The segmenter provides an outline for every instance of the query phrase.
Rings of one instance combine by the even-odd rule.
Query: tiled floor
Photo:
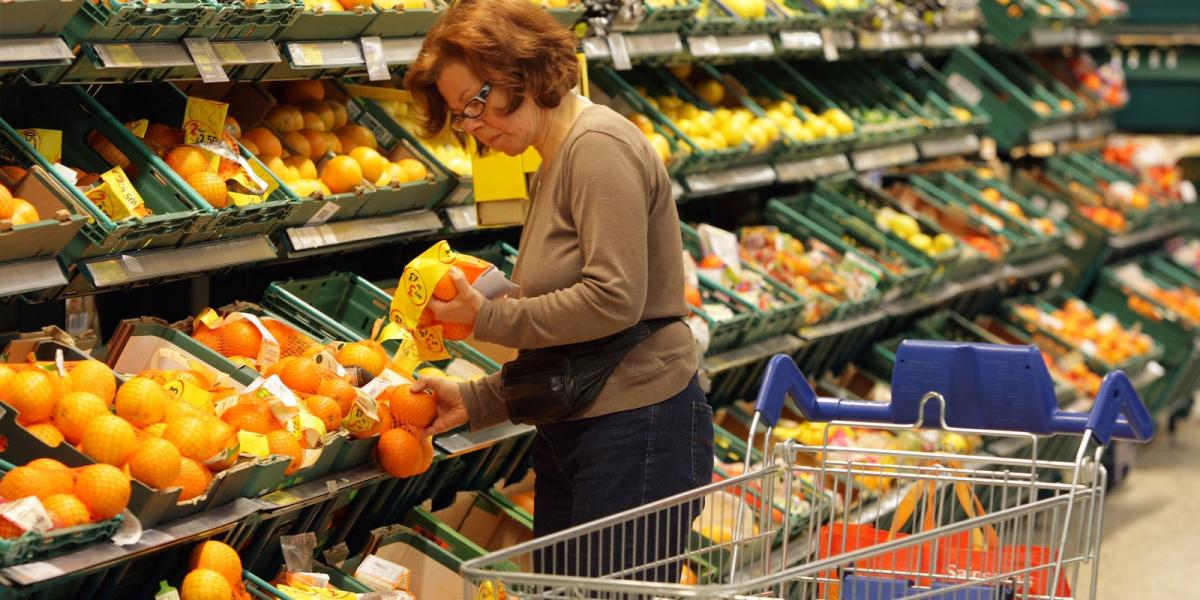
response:
[[[1108,495],[1101,552],[1099,583],[1096,596],[1099,600],[1119,599],[1200,599],[1200,510],[1200,416],[1181,423],[1173,439],[1161,430],[1158,438],[1139,452],[1136,467],[1124,486]]]

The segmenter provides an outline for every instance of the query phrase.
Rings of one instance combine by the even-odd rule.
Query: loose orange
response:
[[[242,137],[243,141],[249,141],[258,149],[257,156],[282,156],[283,152],[282,145],[279,139],[269,129],[259,126],[245,131]]]
[[[299,133],[305,137],[309,144],[310,150],[308,157],[314,160],[318,160],[324,156],[329,150],[329,140],[325,132],[310,128],[304,128]],[[307,178],[316,179],[315,172],[312,176]]]
[[[303,449],[296,437],[287,431],[275,430],[266,434],[270,454],[287,456],[290,460],[284,474],[289,475],[299,470],[303,461]]]
[[[86,505],[71,493],[63,493],[53,495],[43,500],[43,505],[54,524],[55,528],[66,528],[85,524],[90,521],[90,516]]]
[[[97,464],[84,467],[79,471],[74,488],[74,494],[86,505],[91,516],[98,521],[108,519],[118,514],[126,508],[131,492],[130,480],[123,471],[114,466],[106,464]]]
[[[9,189],[0,183],[0,219],[8,219],[12,216],[14,208],[13,201],[13,197]]]
[[[200,569],[207,569],[218,573],[224,577],[232,587],[242,581],[242,565],[238,552],[228,545],[218,541],[209,540],[197,545],[191,554],[189,560],[189,568],[193,570]]]
[[[105,414],[92,419],[85,427],[81,443],[83,453],[99,463],[104,463],[120,467],[124,465],[137,446],[138,441],[135,429],[130,423],[118,416],[110,414]]]
[[[335,100],[330,99],[323,102],[333,112],[333,122],[330,131],[335,130],[345,126],[348,120],[348,113],[345,104],[339,102]]]
[[[242,137],[242,130],[238,121],[232,116],[227,115],[224,124],[224,133],[228,134],[236,139]]]
[[[365,146],[376,150],[377,146],[376,138],[373,133],[367,128],[361,125],[355,124],[347,124],[333,132],[343,141],[343,149],[348,152],[355,148]]]
[[[233,596],[233,589],[229,582],[221,573],[208,569],[198,569],[190,572],[186,575],[179,590],[181,600],[230,600]]]
[[[386,159],[373,148],[365,146],[360,146],[351,151],[348,155],[352,158],[359,164],[364,178],[373,183],[378,181],[383,174],[385,166],[388,164]]]
[[[179,502],[184,502],[203,495],[207,492],[212,479],[212,473],[199,462],[184,456],[180,462],[180,470],[179,477],[171,487],[181,487]]]
[[[93,394],[86,392],[72,392],[63,396],[55,405],[53,418],[55,426],[61,431],[65,439],[73,445],[81,442],[85,428],[92,420],[100,416],[108,414],[108,407],[104,400]]]
[[[324,83],[320,80],[313,80],[304,80],[288,82],[282,85],[283,88],[281,96],[283,101],[290,104],[299,106],[312,101],[322,101],[325,97]]]
[[[361,167],[352,157],[342,155],[334,157],[327,162],[321,170],[321,179],[330,189],[335,194],[350,192],[363,183],[363,173]]]
[[[310,111],[302,111],[303,128],[313,130],[319,132],[324,132],[327,128],[325,122],[322,117]]]
[[[409,158],[399,160],[398,163],[404,170],[407,176],[407,181],[421,181],[426,179],[428,175],[428,170],[424,164],[417,160]]]
[[[19,372],[11,376],[7,389],[0,390],[0,398],[9,404],[18,413],[20,422],[29,424],[43,422],[50,418],[54,411],[55,405],[56,390],[48,374],[38,368]]]
[[[282,141],[288,149],[291,154],[306,157],[311,157],[312,151],[308,138],[298,130],[289,132],[283,134]]]
[[[319,118],[323,126],[320,131],[332,131],[335,127],[335,117],[334,110],[330,105],[331,101],[310,101],[303,103],[300,107],[302,110],[312,114]]]
[[[155,437],[144,440],[135,450],[128,461],[129,472],[132,477],[152,488],[163,489],[170,487],[178,480],[181,468],[181,455],[176,447],[168,441]]]
[[[11,218],[13,226],[27,225],[39,222],[41,217],[36,209],[32,204],[25,200],[20,198],[13,198],[13,203],[14,209]]]
[[[217,209],[224,209],[230,205],[226,180],[216,173],[208,172],[198,172],[185,177],[185,182],[204,200],[213,207]]]
[[[300,177],[306,179],[313,179],[317,178],[317,172],[316,167],[311,158],[300,156],[288,156],[284,161],[285,165],[297,168],[299,172]]]
[[[208,172],[212,170],[208,156],[196,146],[184,145],[172,148],[163,156],[164,162],[178,174],[181,178],[186,179],[195,173]]]

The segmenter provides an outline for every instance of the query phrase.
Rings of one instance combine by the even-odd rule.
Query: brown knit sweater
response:
[[[580,113],[550,166],[534,173],[531,211],[523,230],[513,280],[521,289],[519,297],[486,301],[474,325],[476,339],[521,349],[533,349],[598,339],[628,328],[641,320],[686,315],[680,227],[668,174],[648,141],[632,123],[607,107],[591,105]],[[682,391],[697,369],[698,359],[691,331],[682,321],[659,330],[626,356],[607,382],[596,402],[572,419],[593,417],[653,405]],[[508,420],[498,374],[460,386],[473,431]]]

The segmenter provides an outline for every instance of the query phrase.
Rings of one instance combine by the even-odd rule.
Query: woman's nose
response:
[[[464,120],[463,127],[464,131],[470,134],[475,135],[484,125],[480,116],[476,118]]]

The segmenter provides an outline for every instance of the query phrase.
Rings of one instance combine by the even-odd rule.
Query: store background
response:
[[[726,322],[697,315],[714,333],[705,372],[722,426],[735,428],[769,355],[790,352],[814,382],[861,398],[877,394],[890,373],[890,354],[902,337],[958,336],[945,312],[1004,328],[1030,293],[1058,302],[1057,290],[1075,294],[1155,339],[1156,350],[1111,364],[1094,355],[1083,361],[1094,373],[1118,365],[1133,374],[1161,426],[1150,447],[1124,450],[1108,502],[1098,598],[1192,596],[1187,542],[1200,533],[1190,516],[1200,435],[1188,410],[1200,376],[1197,301],[1200,237],[1194,187],[1200,162],[1200,6],[1165,0],[950,0],[942,1],[796,0],[759,18],[759,2],[669,2],[628,3],[622,17],[612,18],[621,2],[550,3],[547,10],[580,33],[593,97],[646,116],[647,129],[667,144],[683,222],[724,228],[783,223],[790,209],[816,221],[788,227],[804,236],[840,227],[862,247],[887,247],[921,279],[885,278],[879,292],[851,300],[776,290],[777,304],[751,309],[718,273],[700,285],[706,302],[752,316]],[[310,199],[303,182],[287,179],[260,220],[244,218],[254,210],[216,208],[181,181],[134,181],[150,204],[174,207],[186,235],[122,234],[99,243],[70,235],[45,243],[53,226],[0,227],[0,340],[57,325],[103,354],[124,321],[151,316],[171,324],[238,301],[269,302],[273,283],[351,273],[388,288],[411,259],[442,237],[463,251],[501,260],[500,244],[517,245],[517,227],[475,228],[479,220],[501,225],[520,209],[526,163],[480,163],[473,182],[459,154],[436,151],[407,133],[393,97],[376,97],[342,83],[368,84],[374,71],[402,74],[442,3],[364,3],[358,12],[283,0],[250,3],[197,0],[155,4],[30,1],[0,4],[0,164],[30,165],[41,160],[18,141],[18,129],[63,127],[65,164],[84,159],[86,127],[146,117],[157,122],[178,118],[182,89],[228,101],[246,131],[265,115],[246,98],[288,94],[283,79],[324,78],[328,95],[346,94],[353,120],[369,125],[385,148],[424,162],[431,177],[383,189]],[[30,566],[0,570],[13,593],[63,595],[87,588],[100,598],[128,589],[135,573],[179,583],[181,547],[211,535],[238,546],[247,568],[269,579],[280,566],[279,534],[330,529],[352,557],[376,527],[403,523],[441,540],[458,539],[441,521],[408,509],[438,492],[438,506],[453,492],[514,483],[528,466],[520,431],[507,433],[503,446],[447,461],[430,474],[401,482],[373,475],[328,488],[312,484],[261,505],[236,500],[219,516],[201,514],[161,525],[176,541],[150,535],[141,547],[102,558],[97,544],[41,553]],[[1030,214],[1041,208],[1064,229],[1048,236],[1005,220],[1006,249],[996,260],[929,258],[897,235],[880,241],[843,221],[817,218],[879,204],[867,199],[881,183],[921,187],[908,175],[932,164],[959,175],[986,166],[1003,180],[1011,170],[1016,191]],[[711,130],[684,125],[647,101],[669,89],[687,97],[682,80],[712,102],[765,114],[779,87],[819,113],[833,108],[852,119],[852,131],[782,128],[781,138],[712,139]],[[1155,318],[1136,312],[1128,302],[1128,263],[1158,270],[1166,260],[1184,272],[1163,279],[1186,291],[1190,315],[1151,297]],[[988,182],[971,180],[961,199],[925,195],[923,200],[988,213]],[[1087,354],[1078,338],[1047,342],[1044,328],[1034,341],[1066,363]],[[1094,200],[1112,208],[1128,222],[1125,231],[1105,231],[1085,206]],[[97,221],[100,213],[61,182],[56,191],[75,214]],[[190,87],[216,61],[236,84]],[[240,509],[263,518],[257,527],[223,522]],[[355,310],[332,301],[324,312],[345,325]],[[213,62],[202,45],[189,54],[183,37],[212,39]],[[1064,404],[1091,399],[1060,379]],[[938,218],[960,228],[964,217],[943,208]],[[940,175],[926,173],[939,189],[956,189]],[[128,90],[105,84],[162,81]],[[77,224],[101,235],[115,225]],[[698,262],[705,254],[694,237],[690,249]],[[693,64],[690,74],[658,65]],[[344,208],[330,217],[319,209],[335,204]],[[253,255],[233,249],[253,239]],[[274,309],[304,311],[277,299]],[[791,64],[796,77],[768,61]]]

